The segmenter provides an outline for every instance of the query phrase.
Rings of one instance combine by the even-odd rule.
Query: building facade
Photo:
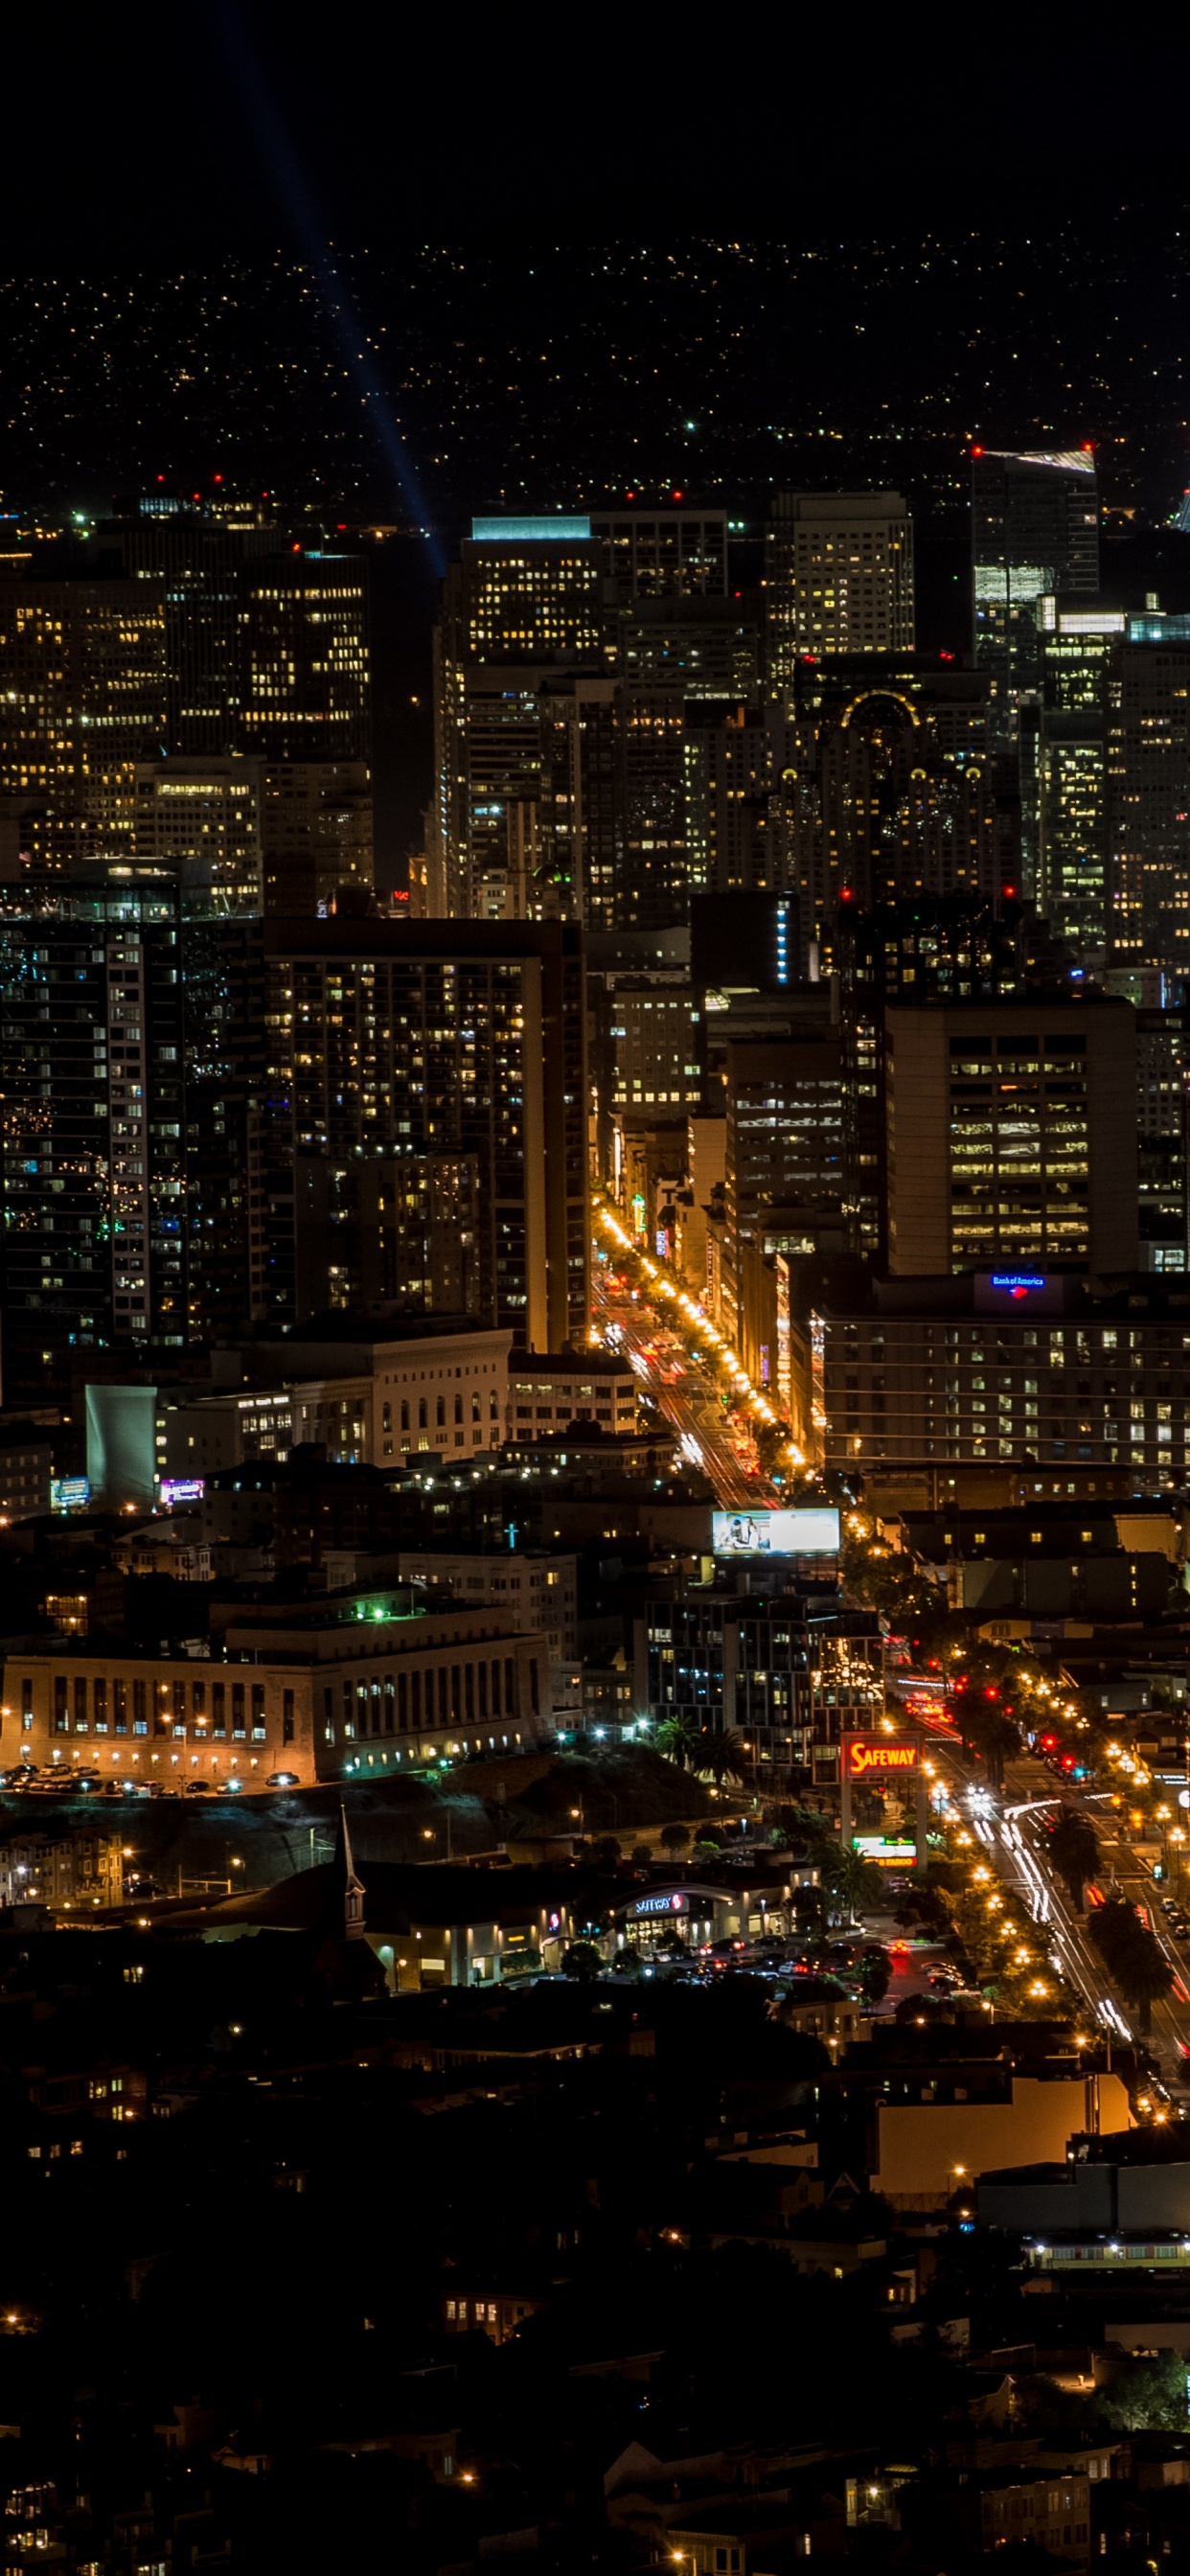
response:
[[[1097,1272],[1127,1272],[1137,1267],[1136,1034],[1131,1006],[1118,1001],[1048,1002],[1040,997],[989,1006],[894,1008],[885,1013],[888,1255],[892,1271],[920,1276],[1012,1264],[1086,1266]]]

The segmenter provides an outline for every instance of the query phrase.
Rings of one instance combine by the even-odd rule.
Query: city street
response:
[[[963,1761],[956,1742],[938,1725],[931,1728],[931,1756],[957,1807],[1002,1877],[1014,1884],[1036,1920],[1047,1928],[1054,1957],[1069,1985],[1080,1994],[1099,2025],[1127,2038],[1138,2030],[1137,2017],[1123,2000],[1113,1998],[1101,1961],[1063,1883],[1049,1870],[1045,1832],[1059,1805],[1082,1806],[1098,1835],[1104,1863],[1098,1884],[1106,1894],[1111,1881],[1142,1910],[1175,1978],[1170,1994],[1153,2004],[1150,2043],[1167,2076],[1179,2076],[1190,2051],[1190,1970],[1160,1912],[1153,1878],[1129,1845],[1119,1838],[1115,1811],[1106,1805],[1105,1793],[1081,1793],[1056,1781],[1044,1762],[1024,1753],[1006,1763],[1004,1793],[990,1792]]]
[[[641,1296],[612,1288],[608,1265],[597,1261],[593,1267],[592,1304],[596,1328],[607,1345],[627,1352],[644,1391],[678,1433],[683,1455],[707,1475],[723,1508],[775,1504],[780,1498],[775,1488],[757,1472],[752,1438],[742,1425],[728,1425],[713,1366],[699,1367],[667,1318]]]

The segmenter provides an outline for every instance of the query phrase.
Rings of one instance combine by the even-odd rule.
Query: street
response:
[[[1119,1891],[1144,1908],[1146,1919],[1175,1977],[1171,1994],[1153,2004],[1150,2044],[1166,2075],[1180,2078],[1184,2060],[1190,2057],[1190,1978],[1176,1943],[1159,1909],[1153,1878],[1129,1845],[1119,1837],[1116,1811],[1106,1805],[1106,1792],[1081,1793],[1063,1784],[1060,1788],[1045,1763],[1025,1752],[1006,1762],[1004,1792],[990,1792],[962,1759],[956,1740],[940,1725],[931,1726],[931,1756],[965,1822],[985,1848],[1000,1875],[1016,1887],[1037,1923],[1045,1925],[1057,1965],[1100,2026],[1126,2039],[1137,2030],[1137,2016],[1113,1997],[1102,1963],[1065,1886],[1047,1865],[1046,1830],[1060,1805],[1082,1808],[1098,1834],[1104,1865],[1100,1882],[1113,1878]]]
[[[706,1474],[722,1508],[775,1504],[780,1499],[776,1489],[756,1470],[752,1438],[738,1422],[732,1427],[723,1409],[714,1369],[691,1358],[688,1345],[674,1332],[673,1323],[643,1298],[613,1287],[608,1264],[597,1261],[593,1268],[592,1302],[595,1327],[607,1346],[626,1351],[649,1398],[679,1434],[682,1455]]]

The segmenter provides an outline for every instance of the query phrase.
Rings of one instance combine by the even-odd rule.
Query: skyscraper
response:
[[[1121,1001],[1064,1002],[1034,996],[987,1005],[892,1008],[886,1014],[888,1253],[892,1271],[916,1276],[1017,1267],[1082,1267],[1098,1273],[1127,1272],[1137,1265],[1136,1035],[1133,1010]]]
[[[994,901],[1015,893],[1019,876],[1016,803],[1003,791],[988,749],[988,684],[977,674],[922,656],[829,657],[799,665],[789,696],[788,751],[782,774],[788,883],[799,902],[803,960],[816,942],[820,956],[831,957],[839,920],[849,905],[864,910],[904,898],[964,896]]]
[[[1119,641],[1114,648],[1107,684],[1107,740],[1108,964],[1119,990],[1129,990],[1137,1001],[1157,1002],[1179,1000],[1190,972],[1190,637],[1170,634],[1168,641]]]
[[[132,864],[0,887],[0,983],[4,1117],[0,1135],[6,1364],[28,1385],[30,1357],[41,1345],[182,1344],[187,1334],[183,987],[180,975],[180,913],[175,872]]]
[[[391,1173],[397,1158],[440,1157],[431,1222],[447,1184],[462,1189],[464,1163],[473,1157],[479,1313],[486,1320],[508,1326],[528,1348],[553,1349],[585,1339],[589,1321],[586,1033],[583,956],[578,931],[564,924],[395,922],[342,916],[322,921],[268,918],[263,925],[268,1078],[265,1089],[263,1186],[270,1250],[272,1314],[285,1322],[296,1310],[296,1172],[319,1157],[341,1170],[375,1158]]]
[[[135,839],[134,767],[138,759],[161,749],[167,721],[167,640],[165,600],[160,580],[45,580],[5,567],[0,578],[0,837],[6,870],[16,873],[23,858],[35,873],[65,869],[74,857],[132,855]]]
[[[1101,962],[1106,942],[1106,690],[1115,645],[1129,625],[1125,612],[1088,599],[1079,603],[1044,594],[1039,602],[1041,676],[1038,757],[1038,906],[1054,930],[1091,963]]]
[[[1098,590],[1099,510],[1095,461],[1090,449],[1024,452],[992,451],[977,447],[972,452],[973,633],[977,667],[989,679],[991,739],[1008,748],[1018,743],[1022,705],[1035,701],[1042,677],[1038,599],[1046,593],[1095,594]]]
[[[190,758],[137,763],[134,774],[136,854],[143,860],[162,859],[176,864],[195,891],[202,888],[217,911],[256,914],[262,909],[263,883],[262,831],[264,800],[264,763],[258,759],[230,756],[205,760]]]
[[[602,553],[585,516],[473,519],[472,532],[446,577],[435,641],[436,829],[443,853],[446,899],[454,916],[514,918],[531,909],[526,889],[553,872],[541,845],[541,698],[547,684],[564,696],[576,683],[610,677]],[[581,911],[581,898],[565,890],[557,899],[558,909]],[[578,784],[558,790],[569,804]],[[571,842],[570,865],[578,861],[578,841]]]
[[[766,539],[765,630],[769,686],[778,696],[788,687],[801,657],[842,654],[912,652],[914,644],[914,587],[912,523],[902,496],[891,492],[775,494]]]

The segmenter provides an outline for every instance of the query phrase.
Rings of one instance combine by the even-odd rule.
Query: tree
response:
[[[749,1751],[742,1737],[735,1732],[707,1728],[701,1736],[697,1768],[702,1776],[709,1777],[721,1786],[730,1778],[738,1782],[744,1780]]]
[[[688,1848],[690,1838],[688,1828],[680,1824],[672,1823],[662,1827],[659,1839],[665,1851],[672,1856]]]
[[[619,1863],[622,1857],[621,1847],[615,1836],[605,1835],[595,1840],[591,1846],[591,1858],[597,1866],[606,1869],[614,1869]]]
[[[612,1964],[614,1973],[629,1979],[639,1980],[643,1973],[643,1963],[639,1947],[634,1944],[625,1944],[617,1950]]]
[[[721,1829],[712,1824],[698,1826],[696,1833],[695,1849],[717,1854],[722,1850],[724,1839]]]
[[[1076,1809],[1063,1808],[1055,1821],[1049,1834],[1049,1855],[1052,1865],[1067,1887],[1077,1908],[1082,1909],[1086,1882],[1097,1875],[1099,1864],[1099,1849],[1096,1835],[1088,1818]]]
[[[562,1973],[569,1978],[579,1981],[592,1981],[598,1977],[603,1964],[600,1952],[594,1943],[580,1939],[570,1944],[564,1953],[561,1961]]]
[[[887,1952],[881,1945],[873,1944],[865,1947],[858,1964],[859,1981],[865,1998],[872,2003],[880,2003],[887,1993],[892,1978],[892,1966]]]
[[[884,1882],[878,1866],[864,1859],[860,1853],[839,1843],[832,1843],[824,1847],[820,1865],[822,1880],[834,1902],[846,1908],[848,1922],[854,1923],[857,1909],[875,1909],[884,1897]]]
[[[656,1729],[655,1744],[665,1756],[685,1769],[692,1768],[703,1744],[703,1736],[688,1718],[677,1713],[663,1720]]]
[[[1093,1912],[1089,1925],[1090,1934],[1111,1976],[1139,2014],[1142,2036],[1150,2032],[1152,2003],[1170,1990],[1173,1972],[1152,1934],[1144,1927],[1134,1906],[1119,1896]]]

